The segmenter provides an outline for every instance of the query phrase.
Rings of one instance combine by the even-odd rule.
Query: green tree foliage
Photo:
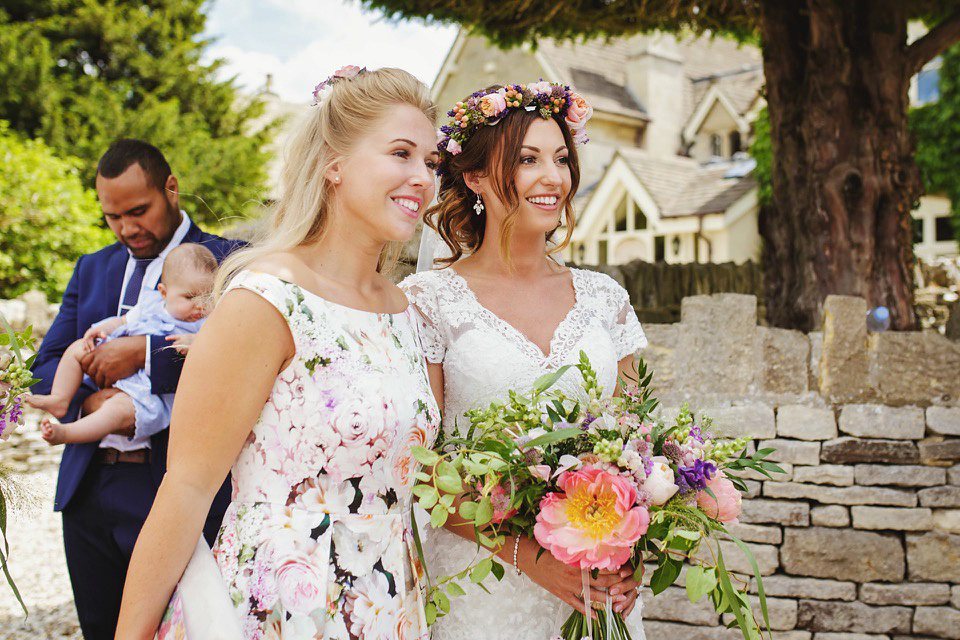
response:
[[[216,228],[219,221],[245,214],[263,199],[267,156],[263,146],[272,132],[271,126],[253,133],[252,123],[263,111],[260,102],[242,99],[231,81],[219,81],[214,77],[221,63],[201,64],[201,54],[209,42],[201,37],[204,27],[203,0],[6,0],[0,10],[0,119],[9,120],[11,128],[31,138],[41,138],[60,155],[80,158],[83,179],[91,185],[97,160],[111,142],[120,137],[138,137],[152,142],[165,153],[181,183],[181,204],[193,218]]]
[[[748,153],[756,160],[756,167],[753,172],[758,184],[758,194],[761,205],[771,204],[773,198],[772,181],[772,149],[769,114],[766,106],[760,112],[754,124],[754,137]]]
[[[927,193],[941,193],[951,199],[953,212],[952,219],[955,237],[960,241],[960,45],[955,45],[943,54],[940,75],[940,95],[938,101],[913,109],[910,116],[911,129],[916,139],[916,161],[921,171]]]
[[[40,140],[25,140],[9,130],[8,124],[0,119],[0,298],[12,298],[29,289],[41,290],[51,299],[59,299],[70,277],[75,261],[81,255],[98,249],[113,241],[113,235],[101,225],[100,211],[94,190],[84,187],[78,168],[79,161],[58,158],[50,147]]]

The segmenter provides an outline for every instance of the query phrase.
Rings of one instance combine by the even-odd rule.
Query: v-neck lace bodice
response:
[[[478,311],[488,325],[499,329],[503,335],[513,334],[517,347],[529,351],[529,356],[534,360],[541,358],[544,366],[555,369],[558,365],[551,366],[550,362],[558,352],[558,347],[562,346],[569,333],[569,327],[582,299],[578,286],[582,278],[580,270],[571,270],[572,282],[575,300],[574,304],[561,320],[552,333],[546,352],[522,331],[492,311],[481,303],[465,278],[453,269],[445,270],[451,274],[451,286],[457,295],[471,299],[476,305]]]
[[[599,272],[571,269],[576,302],[554,331],[548,354],[517,329],[481,304],[462,276],[450,268],[414,274],[400,284],[421,318],[421,337],[428,361],[443,364],[445,385],[444,400],[444,427],[448,432],[467,409],[485,404],[495,399],[506,399],[508,390],[526,390],[541,374],[578,361],[581,349],[587,353],[607,393],[611,393],[615,385],[619,360],[646,345],[646,339],[630,303],[627,292],[608,276]],[[580,386],[580,379],[572,372],[558,383],[569,396],[576,397]]]
[[[607,394],[614,392],[619,360],[645,346],[647,342],[625,290],[606,274],[571,268],[576,302],[556,328],[547,355],[523,333],[482,305],[459,273],[449,268],[412,275],[400,283],[417,313],[422,344],[429,362],[443,364],[444,394],[443,428],[446,434],[453,434],[467,409],[506,399],[510,390],[528,390],[537,378],[564,365],[578,362],[581,349],[587,353]],[[508,571],[501,581],[489,585],[490,594],[470,585],[466,586],[469,606],[454,605],[450,613],[438,620],[432,629],[433,640],[471,640],[508,636],[516,640],[545,640],[554,634],[570,608],[524,576]],[[424,550],[430,570],[437,575],[451,575],[463,569],[476,552],[476,546],[447,530],[427,530]],[[580,374],[572,369],[556,384],[569,397],[582,397]],[[634,640],[644,640],[639,605],[627,622]],[[477,631],[489,627],[491,620],[497,620],[497,630],[486,634]],[[536,304],[535,299],[518,303]]]

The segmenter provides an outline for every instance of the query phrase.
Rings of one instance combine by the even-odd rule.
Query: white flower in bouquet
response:
[[[642,487],[650,496],[651,503],[658,506],[664,505],[680,489],[674,480],[674,473],[667,459],[661,456],[658,456],[653,459],[653,466]]]

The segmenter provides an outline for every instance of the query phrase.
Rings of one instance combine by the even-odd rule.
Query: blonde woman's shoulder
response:
[[[300,285],[311,282],[315,277],[313,271],[294,253],[285,251],[272,253],[259,257],[246,267],[250,271],[268,274],[287,282]]]

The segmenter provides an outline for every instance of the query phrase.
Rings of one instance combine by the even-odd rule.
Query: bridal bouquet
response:
[[[0,313],[0,440],[5,439],[23,422],[22,397],[27,391],[29,387],[39,381],[33,378],[30,371],[35,356],[25,357],[24,351],[33,347],[31,326],[22,332],[15,332],[4,316]],[[8,563],[9,547],[6,535],[6,517],[10,495],[15,489],[6,471],[0,467],[0,568],[15,596],[26,614],[26,607],[9,571]]]
[[[736,522],[745,485],[733,472],[750,468],[768,477],[782,469],[766,459],[772,448],[746,454],[747,438],[732,440],[711,437],[709,417],[696,422],[685,405],[671,425],[654,419],[651,414],[658,404],[649,387],[651,377],[641,359],[635,367],[636,379],[619,381],[620,396],[605,397],[587,357],[582,351],[579,363],[541,377],[528,392],[509,392],[509,400],[466,412],[469,425],[431,450],[417,446],[413,455],[425,466],[413,491],[420,506],[429,511],[432,526],[441,527],[454,512],[472,526],[478,545],[494,551],[503,545],[506,535],[529,535],[558,560],[583,570],[586,611],[591,609],[587,587],[591,571],[633,566],[639,582],[644,560],[657,563],[650,585],[656,595],[676,581],[686,561],[685,587],[692,603],[708,594],[718,612],[731,614],[747,640],[761,637],[746,594],[746,585],[726,569],[718,541],[719,533],[732,539],[752,562],[764,622],[769,630],[766,602],[757,564],[748,548],[725,530],[724,523]],[[467,579],[481,586],[490,573],[501,580],[505,569],[492,555],[483,556],[455,576],[444,576],[431,586],[426,616],[430,622],[450,610],[450,597],[465,594],[458,581]],[[561,628],[560,640],[630,640],[629,631],[621,617],[613,612],[609,595],[605,603],[598,603],[595,619],[574,611]],[[575,401],[551,387],[572,368],[580,370],[585,400]]]

